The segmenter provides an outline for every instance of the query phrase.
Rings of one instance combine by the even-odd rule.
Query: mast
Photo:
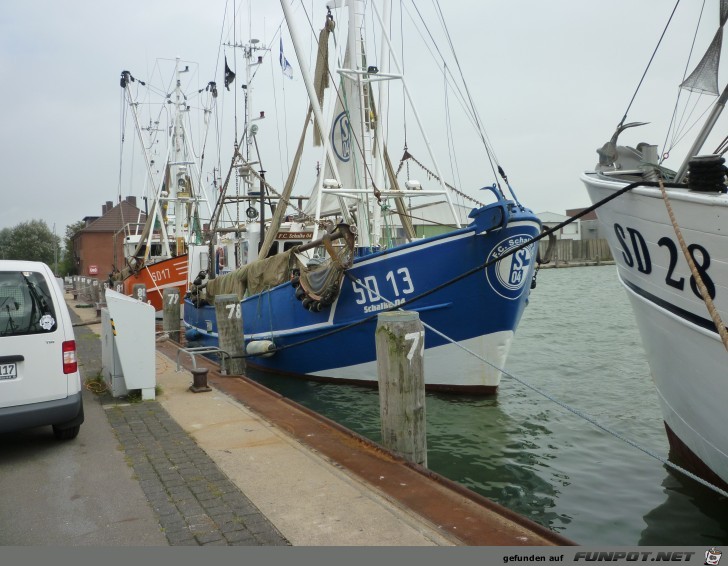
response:
[[[315,123],[323,142],[328,164],[331,168],[336,181],[340,184],[340,177],[331,146],[328,142],[329,137],[324,126],[323,115],[311,76],[304,62],[306,61],[306,54],[300,42],[297,30],[293,23],[294,22],[290,8],[285,0],[281,0],[281,4],[299,65],[301,74],[305,84],[311,107],[315,117]],[[348,221],[348,215],[344,209],[345,221]]]
[[[451,198],[450,194],[445,185],[444,179],[434,155],[431,143],[427,136],[418,112],[415,107],[406,81],[402,75],[402,71],[396,56],[392,48],[391,41],[382,21],[382,17],[377,9],[375,2],[372,2],[372,8],[382,30],[382,36],[384,41],[386,41],[395,69],[401,79],[405,94],[411,106],[412,111],[416,120],[434,167],[435,172],[438,177],[442,192],[446,199],[452,215],[456,228],[462,227],[460,223]]]
[[[389,100],[387,88],[381,82],[378,90],[379,98],[375,128],[375,142],[376,156],[374,160],[373,185],[381,190],[385,188],[385,148],[384,143],[385,135],[381,118],[388,115]],[[380,246],[382,230],[381,208],[377,203],[373,203],[372,234],[372,245],[376,247]],[[389,50],[386,40],[382,37],[380,50],[381,56],[381,70],[384,74],[389,72]],[[383,7],[383,26],[389,30],[391,10],[391,2],[385,0]]]
[[[341,72],[346,109],[350,118],[349,125],[352,131],[356,127],[361,146],[360,151],[356,151],[356,144],[351,144],[351,158],[354,162],[353,178],[355,186],[345,188],[366,189],[357,200],[357,216],[359,223],[359,246],[367,248],[371,246],[373,227],[370,223],[370,199],[368,191],[371,186],[369,175],[371,168],[371,137],[367,131],[368,91],[365,87],[363,71],[365,53],[364,38],[364,20],[363,13],[364,5],[362,0],[349,0],[348,44],[348,69],[343,70],[353,72],[351,76]],[[346,56],[343,64],[347,65]]]
[[[159,213],[159,193],[161,190],[161,184],[155,188],[155,197],[152,203],[152,209],[148,215],[138,243],[133,253],[133,257],[138,255],[146,244],[152,233],[154,225]],[[138,103],[134,102],[131,94],[129,82],[135,80],[127,70],[122,73],[122,84],[125,90],[129,106],[132,110],[132,114],[134,118],[135,126],[140,142],[142,148],[146,148],[141,125],[138,113]],[[150,184],[155,187],[154,174],[148,152],[144,149],[144,157]],[[166,228],[162,222],[160,222],[163,236],[166,240]],[[145,260],[148,255],[151,247],[146,245]]]
[[[674,181],[678,183],[682,182],[687,172],[690,160],[699,153],[701,149],[714,127],[728,100],[728,83],[714,105],[710,115],[697,137],[676,174]]]
[[[187,141],[184,126],[184,118],[187,112],[186,98],[182,92],[181,83],[181,74],[189,71],[189,67],[180,68],[180,58],[177,56],[175,65],[176,81],[174,96],[175,114],[174,118],[172,142],[173,151],[171,160],[168,165],[170,170],[166,199],[172,204],[173,216],[168,212],[167,219],[169,223],[168,230],[171,237],[177,238],[184,234],[187,223],[186,213],[187,203],[192,195],[191,181],[188,172],[188,165],[193,164],[188,158],[186,150]],[[169,245],[169,238],[162,238],[162,256],[169,257],[174,255]],[[169,227],[174,227],[170,231]]]

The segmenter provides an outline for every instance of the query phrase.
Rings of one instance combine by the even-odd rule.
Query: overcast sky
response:
[[[223,28],[225,13],[231,22],[232,4],[225,0],[126,0],[117,2],[94,0],[4,0],[0,5],[0,68],[3,79],[0,91],[0,158],[3,168],[0,189],[0,229],[38,218],[62,236],[68,224],[101,212],[101,204],[119,197],[121,89],[118,75],[127,68],[137,77],[154,76],[155,60],[180,58],[196,63],[194,81],[201,86],[214,79],[223,88],[221,52],[232,56],[231,48],[221,50],[220,42],[232,40],[231,27]],[[674,5],[673,0],[615,0],[605,3],[582,0],[440,0],[466,78],[487,133],[520,201],[537,212],[557,212],[590,204],[578,175],[597,161],[596,148],[608,140],[623,115]],[[289,120],[261,123],[260,139],[270,148],[267,168],[275,185],[285,176],[285,166],[276,161],[282,154],[286,163],[299,136],[298,109],[304,103],[292,100],[303,86],[288,34],[284,31],[285,52],[294,69],[294,79],[285,83],[277,66],[277,39],[271,56],[266,59],[279,93],[265,93],[257,98],[267,115],[287,111]],[[657,58],[648,80],[658,80],[639,94],[627,119],[651,124],[624,134],[620,141],[633,145],[643,141],[662,144],[687,55],[674,50]],[[283,19],[279,2],[273,0],[238,3],[235,12],[253,14],[252,36],[272,42]],[[464,147],[457,154],[462,190],[478,198],[478,188],[494,182],[480,149]],[[680,25],[694,26],[694,1],[680,5],[671,39]],[[303,0],[318,30],[326,13],[319,2]],[[717,8],[709,2],[705,12],[712,31],[717,24]],[[222,162],[229,162],[231,141],[221,141]],[[439,116],[425,106],[424,119],[437,127]],[[248,21],[235,33],[238,41],[249,40]],[[433,91],[441,91],[441,78],[435,69],[432,80]],[[314,162],[303,163],[302,175],[313,176]],[[696,49],[703,50],[713,31],[700,37]],[[419,67],[418,55],[407,55],[405,64]],[[299,5],[301,32],[309,26]],[[424,9],[432,5],[431,0],[417,0]],[[680,162],[670,161],[666,164],[676,169]],[[422,65],[431,60],[422,53]]]

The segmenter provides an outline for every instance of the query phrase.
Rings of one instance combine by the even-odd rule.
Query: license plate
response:
[[[17,369],[15,363],[4,363],[0,365],[0,380],[6,380],[13,379],[17,378]]]

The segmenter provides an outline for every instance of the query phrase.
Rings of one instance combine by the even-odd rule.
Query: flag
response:
[[[280,55],[279,59],[283,74],[291,79],[293,78],[292,67],[288,61],[285,57],[283,51],[283,47],[282,38],[281,36],[280,43]]]
[[[226,57],[225,58],[225,70],[224,83],[227,90],[231,90],[229,88],[229,84],[233,82],[235,78],[235,73],[229,68]]]

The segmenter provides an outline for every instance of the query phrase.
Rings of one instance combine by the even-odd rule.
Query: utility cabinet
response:
[[[102,334],[101,338],[102,350],[102,373],[107,388],[111,393],[113,397],[120,397],[128,394],[115,338],[111,319],[108,308],[105,307],[101,309],[101,316]]]
[[[106,294],[106,307],[101,310],[102,318],[102,371],[108,387],[114,397],[126,395],[130,390],[141,390],[143,400],[153,400],[155,396],[156,379],[155,314],[154,306],[109,289]]]

